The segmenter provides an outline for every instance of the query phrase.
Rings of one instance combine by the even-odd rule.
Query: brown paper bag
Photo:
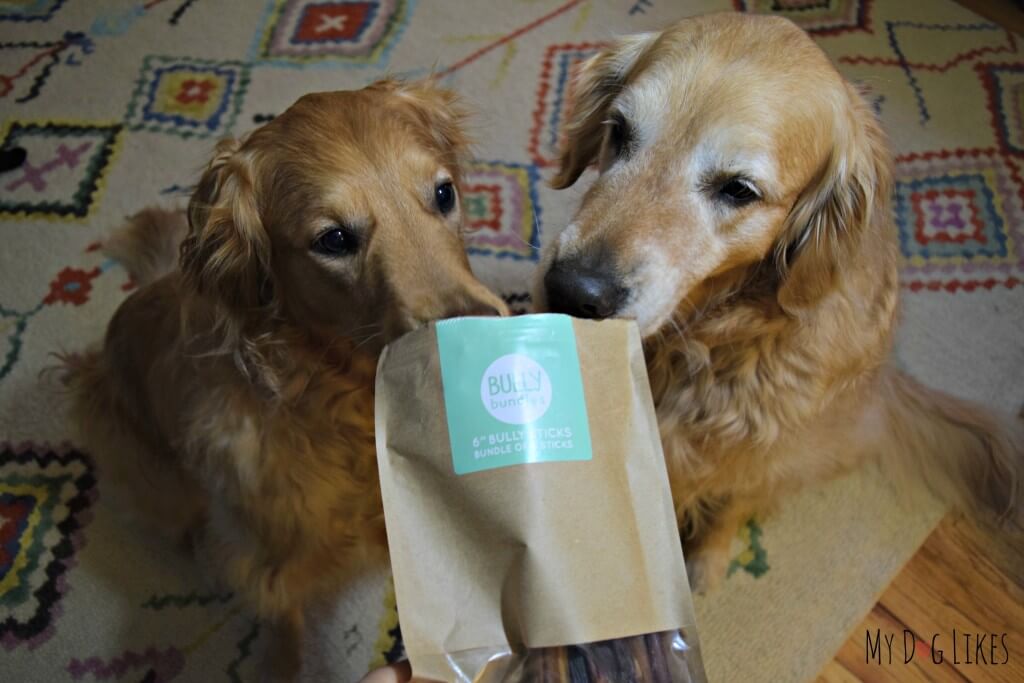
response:
[[[635,323],[624,321],[593,322],[546,315],[474,320],[472,330],[453,332],[457,348],[447,348],[444,387],[438,329],[452,337],[449,320],[409,333],[386,348],[379,362],[376,389],[376,439],[391,558],[404,642],[416,676],[443,681],[615,680],[704,681],[694,617],[640,339]],[[560,322],[574,339],[584,398],[590,446],[586,454],[568,449],[554,461],[528,462],[457,474],[450,438],[477,407],[461,408],[446,392],[455,386],[450,374],[502,354],[503,343],[527,354],[537,337],[546,344],[548,323]],[[530,392],[538,376],[527,362],[484,383],[469,370],[483,400],[507,383],[511,391]],[[562,389],[561,372],[575,372],[574,357],[539,356],[551,376],[547,394],[554,405]],[[544,427],[542,445],[577,447],[581,429]],[[471,433],[476,458],[492,458],[494,435]],[[531,440],[518,424],[510,424],[503,438]],[[608,674],[607,667],[621,665],[634,673]],[[489,408],[498,412],[503,404],[496,399]],[[575,441],[557,441],[570,432]],[[487,368],[503,367],[499,358]]]

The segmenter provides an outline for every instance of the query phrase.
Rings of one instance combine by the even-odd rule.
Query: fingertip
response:
[[[408,661],[403,661],[374,670],[364,677],[360,683],[408,683],[411,679],[411,668]]]

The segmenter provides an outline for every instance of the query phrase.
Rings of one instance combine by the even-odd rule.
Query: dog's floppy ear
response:
[[[840,267],[853,267],[860,244],[875,230],[883,230],[889,218],[892,184],[891,159],[884,134],[873,112],[860,94],[847,84],[848,103],[839,105],[832,133],[834,143],[827,160],[816,177],[798,198],[791,211],[776,250],[775,259],[782,272],[782,281],[778,294],[779,303],[785,309],[792,310],[813,304],[834,287]]]
[[[550,184],[556,189],[563,189],[573,185],[586,168],[598,158],[604,137],[604,126],[608,107],[643,61],[643,57],[659,36],[656,32],[629,36],[620,39],[613,45],[582,63],[575,77],[573,100],[564,133],[559,162],[560,168]]]
[[[386,79],[372,84],[369,88],[390,92],[400,97],[419,126],[427,142],[440,151],[445,164],[449,166],[453,173],[458,173],[463,162],[467,159],[472,141],[466,132],[466,124],[469,118],[469,112],[455,92],[438,85],[435,78],[407,82],[397,79]]]
[[[188,210],[189,232],[181,247],[180,267],[185,280],[195,291],[213,298],[231,312],[240,313],[258,308],[268,302],[270,289],[270,241],[262,223],[258,206],[255,174],[251,157],[241,150],[239,141],[229,139],[220,142],[190,201]]]

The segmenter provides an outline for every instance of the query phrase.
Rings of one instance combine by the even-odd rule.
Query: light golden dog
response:
[[[730,541],[747,518],[798,487],[832,477],[874,457],[926,482],[961,509],[1020,528],[1024,441],[1016,425],[987,416],[981,409],[926,389],[887,365],[897,313],[899,256],[890,204],[893,174],[886,139],[871,109],[804,32],[785,19],[721,13],[682,21],[662,32],[626,37],[581,66],[555,187],[571,186],[592,162],[600,171],[573,220],[544,255],[535,294],[537,307],[591,318],[634,317],[645,336],[649,369],[679,522],[688,533],[688,558],[693,584],[706,590],[725,576]]]
[[[459,166],[466,150],[462,112],[451,93],[428,84],[382,82],[360,91],[310,94],[243,140],[221,142],[190,203],[187,220],[172,213],[146,211],[107,244],[143,286],[116,311],[101,351],[70,362],[76,417],[88,447],[109,474],[134,493],[134,503],[171,534],[189,542],[256,611],[273,625],[271,662],[275,677],[293,678],[299,669],[304,607],[331,593],[369,562],[386,560],[386,540],[375,453],[372,397],[376,358],[384,342],[429,320],[461,314],[506,314],[505,304],[473,277],[463,245]],[[173,257],[182,238],[179,269]]]

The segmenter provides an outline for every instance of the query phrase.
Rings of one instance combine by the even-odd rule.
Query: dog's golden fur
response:
[[[196,547],[200,556],[272,626],[274,673],[288,679],[298,671],[304,607],[331,593],[366,564],[385,560],[386,540],[374,448],[372,391],[377,353],[385,341],[421,323],[449,315],[505,312],[504,303],[473,277],[461,240],[462,217],[458,202],[446,214],[436,196],[438,185],[450,180],[458,187],[460,163],[466,150],[462,111],[451,93],[427,83],[382,82],[360,91],[310,94],[244,140],[223,142],[200,181],[189,206],[187,237],[183,217],[170,212],[144,211],[108,243],[142,287],[115,312],[101,350],[70,362],[75,415],[89,449],[99,458],[106,478],[132,494],[134,505],[169,534]],[[356,250],[339,257],[310,248],[331,226],[344,226]],[[180,267],[173,262],[182,237]]]
[[[546,308],[544,276],[556,263],[597,257],[630,294],[615,314],[636,319],[645,337],[650,375],[679,522],[689,531],[688,560],[694,585],[709,589],[726,574],[730,542],[746,519],[799,487],[837,475],[873,458],[920,479],[964,511],[1020,529],[1024,441],[1016,424],[989,416],[980,408],[927,389],[886,364],[898,314],[898,251],[890,204],[892,169],[886,138],[867,103],[801,30],[779,18],[724,14],[685,20],[661,32],[625,38],[581,66],[555,187],[570,186],[592,162],[601,169],[570,226],[544,255],[535,301]],[[735,200],[737,178],[756,190],[757,198]]]

